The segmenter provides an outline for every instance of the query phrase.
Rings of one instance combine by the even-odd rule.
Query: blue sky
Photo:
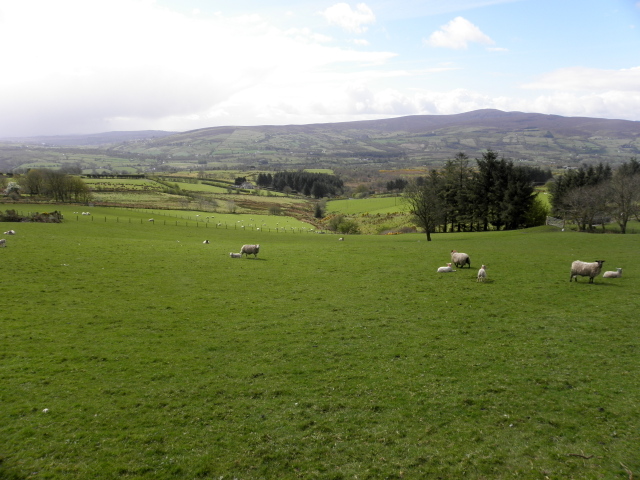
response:
[[[3,60],[0,78],[0,137],[158,129],[180,131],[223,125],[303,124],[361,120],[420,114],[453,114],[485,108],[575,116],[640,120],[640,0],[376,0],[351,2],[271,0],[55,0],[0,0],[0,42]]]

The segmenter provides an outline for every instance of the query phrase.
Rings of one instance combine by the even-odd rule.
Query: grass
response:
[[[348,215],[367,213],[371,215],[375,214],[402,213],[406,208],[402,201],[402,197],[398,196],[390,196],[386,197],[376,197],[360,199],[355,199],[333,200],[327,203],[327,211],[331,213],[338,213]]]
[[[0,287],[3,304],[0,361],[0,478],[145,478],[319,478],[625,478],[640,470],[637,368],[640,360],[637,292],[640,282],[632,267],[640,262],[636,237],[627,235],[586,235],[543,227],[525,231],[435,235],[431,243],[423,235],[349,236],[341,243],[335,235],[284,234],[139,223],[149,213],[110,209],[121,221],[68,220],[62,224],[4,224],[18,232],[1,251],[4,277]],[[608,269],[625,268],[623,278],[568,283],[570,262],[605,258]],[[470,253],[474,268],[443,275],[435,274],[453,248]],[[230,259],[227,253],[253,242],[262,244],[258,259]],[[475,274],[480,263],[488,264],[488,283],[476,283]],[[212,244],[202,245],[205,231]]]

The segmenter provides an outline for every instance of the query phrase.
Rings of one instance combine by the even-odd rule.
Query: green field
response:
[[[582,235],[546,227],[522,231],[434,235],[431,243],[420,234],[339,237],[297,230],[273,231],[207,227],[202,219],[176,218],[199,213],[167,212],[91,208],[93,216],[75,216],[72,207],[62,224],[4,223],[2,229],[17,231],[0,250],[3,264],[0,369],[0,479],[198,479],[332,479],[437,478],[628,479],[640,471],[639,344],[640,277],[633,268],[640,263],[637,235]],[[605,269],[624,268],[623,278],[569,281],[569,266],[573,260],[606,259]],[[470,253],[473,267],[445,275],[434,272],[448,261],[451,248]],[[229,259],[245,243],[260,243],[258,258]],[[481,263],[487,264],[488,282],[477,284],[475,274]]]
[[[379,214],[400,213],[405,212],[406,208],[402,201],[402,197],[398,196],[390,196],[386,197],[379,197],[359,199],[348,199],[334,200],[327,203],[327,213],[338,213],[347,215],[364,214],[362,213],[375,214]]]

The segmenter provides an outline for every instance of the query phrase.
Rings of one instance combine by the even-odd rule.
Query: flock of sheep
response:
[[[604,260],[600,260],[593,262],[585,262],[577,260],[572,263],[571,268],[570,283],[574,278],[577,283],[577,276],[585,276],[589,277],[589,283],[593,283],[593,279],[601,272]],[[437,273],[444,273],[455,272],[452,266],[452,264],[461,269],[465,264],[471,268],[471,262],[468,254],[451,250],[451,263],[437,269]],[[617,268],[616,271],[606,271],[603,275],[604,278],[620,278],[622,275],[622,268]],[[483,282],[487,279],[486,265],[482,265],[477,274],[477,282]]]
[[[594,262],[585,262],[577,260],[572,263],[571,268],[570,282],[574,280],[577,282],[577,276],[585,276],[589,277],[589,283],[593,283],[594,278],[600,274],[604,260],[598,260]],[[466,264],[471,269],[471,260],[468,254],[451,250],[451,262],[445,266],[437,268],[437,273],[446,273],[455,272],[452,266],[452,264],[459,268],[463,268]],[[253,254],[256,259],[260,248],[260,244],[244,244],[239,253],[230,252],[230,258],[240,258],[244,255],[248,256]],[[616,271],[607,271],[603,274],[603,278],[620,278],[622,275],[622,268],[617,268]],[[486,267],[483,263],[477,274],[477,282],[484,282],[487,278]],[[0,248],[6,247],[6,238],[0,239]],[[4,231],[4,235],[16,235],[15,230]],[[210,244],[209,240],[204,240],[203,244]],[[338,239],[343,242],[343,236]]]
[[[230,252],[230,258],[242,258],[243,255],[246,255],[248,258],[248,255],[253,254],[255,259],[259,253],[260,245],[258,244],[246,244],[241,247],[241,249],[239,253]]]
[[[593,279],[600,273],[604,260],[598,260],[594,262],[584,262],[577,260],[572,263],[571,270],[570,282],[575,278],[577,283],[577,276],[589,276],[589,283],[593,283]],[[616,271],[606,271],[603,275],[604,278],[618,278],[622,276],[622,268],[617,268]]]
[[[2,248],[6,247],[6,239],[2,238],[1,240],[0,238],[0,248]],[[4,235],[14,235],[17,233],[13,230],[9,230],[5,232],[4,231]]]
[[[455,250],[451,250],[451,262],[444,267],[440,267],[437,269],[437,273],[448,273],[457,271],[453,269],[452,264],[458,268],[462,268],[466,265],[471,268],[470,256],[466,253],[458,252]],[[477,282],[483,282],[487,279],[486,269],[486,265],[482,265],[477,274]]]

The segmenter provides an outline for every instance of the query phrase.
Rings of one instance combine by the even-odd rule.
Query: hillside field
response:
[[[582,234],[544,227],[521,231],[434,235],[431,243],[422,234],[346,236],[310,233],[308,229],[262,230],[206,226],[202,220],[157,215],[133,209],[94,209],[93,216],[77,216],[67,207],[63,224],[3,223],[3,231],[16,230],[0,253],[3,264],[0,369],[0,479],[295,479],[471,478],[628,479],[640,472],[639,337],[640,254],[637,235]],[[605,259],[605,270],[625,269],[623,278],[569,281],[570,263],[574,260]],[[473,268],[437,275],[436,268],[447,264],[452,249],[470,253]],[[230,259],[243,243],[260,243],[258,258]],[[477,268],[487,266],[488,282],[476,283]]]

